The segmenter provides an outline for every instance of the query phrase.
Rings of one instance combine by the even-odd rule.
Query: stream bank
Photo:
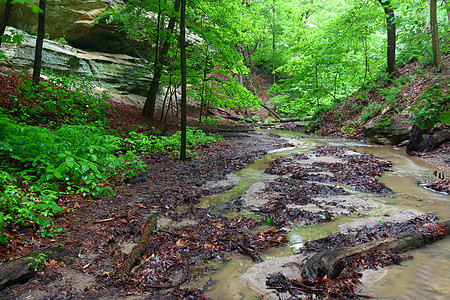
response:
[[[164,155],[144,157],[150,167],[147,181],[133,185],[124,185],[115,197],[103,199],[82,199],[65,205],[77,210],[71,217],[58,219],[58,225],[63,227],[66,234],[53,239],[27,240],[25,235],[4,251],[8,257],[26,256],[31,251],[55,245],[57,254],[48,258],[45,269],[26,284],[13,286],[0,292],[4,299],[62,299],[66,297],[108,299],[122,297],[134,299],[163,298],[197,298],[229,299],[234,297],[228,290],[227,281],[202,279],[217,273],[223,267],[232,266],[229,261],[236,262],[236,254],[244,258],[246,269],[253,264],[251,260],[259,256],[267,261],[251,267],[274,271],[272,264],[268,269],[269,258],[291,256],[285,248],[273,247],[287,245],[298,250],[306,240],[303,233],[288,232],[295,228],[310,230],[317,223],[332,227],[329,232],[337,233],[335,222],[342,224],[369,214],[374,208],[387,205],[388,211],[381,209],[375,213],[375,224],[387,223],[403,213],[407,220],[426,217],[419,211],[420,201],[414,201],[418,209],[410,210],[406,206],[397,210],[391,203],[390,191],[378,177],[391,166],[387,162],[353,148],[365,146],[357,142],[331,140],[329,145],[308,145],[312,140],[288,133],[287,139],[280,139],[282,133],[242,131],[225,133],[225,142],[200,149],[200,157],[186,162],[180,162]],[[157,215],[159,227],[155,232],[139,265],[128,274],[116,275],[115,271],[119,263],[125,259],[141,236],[145,223],[150,215]],[[376,191],[373,202],[368,202],[361,194],[356,198],[352,193],[362,193],[367,186]],[[365,175],[352,183],[352,176],[342,176],[343,183],[332,183],[331,177],[352,173]],[[224,192],[230,193],[227,199],[207,202],[206,197]],[[368,167],[363,169],[351,162],[356,154]],[[262,271],[256,271],[259,285],[265,284],[266,278]],[[215,286],[222,290],[217,296],[211,296]],[[241,178],[258,177],[242,185]],[[299,271],[296,261],[288,265],[293,270]],[[257,297],[266,291],[256,289]],[[236,298],[243,297],[239,289]],[[315,152],[309,153],[310,148],[316,148]],[[201,286],[195,286],[195,282],[201,282]],[[288,172],[296,174],[294,179]],[[295,239],[295,234],[303,237]]]
[[[377,236],[390,236],[388,226],[404,232],[418,230],[421,224],[432,222],[435,218],[422,212],[440,216],[443,221],[448,219],[447,196],[428,191],[421,186],[414,185],[417,181],[429,180],[433,170],[432,166],[425,164],[416,157],[405,156],[404,151],[396,148],[365,144],[360,142],[314,137],[302,137],[295,133],[277,132],[284,137],[297,138],[298,143],[290,142],[296,147],[269,155],[266,159],[238,173],[243,178],[253,173],[255,169],[263,169],[267,173],[276,173],[284,177],[277,179],[284,184],[300,179],[310,183],[307,190],[298,190],[301,184],[297,182],[282,190],[285,207],[277,207],[285,214],[291,214],[290,210],[301,207],[305,210],[313,209],[325,219],[328,213],[333,217],[325,223],[305,223],[306,218],[302,217],[303,224],[297,221],[298,227],[288,233],[290,249],[284,248],[264,253],[265,262],[249,267],[244,258],[237,258],[232,267],[226,267],[212,278],[218,281],[217,287],[208,294],[214,299],[225,299],[222,295],[226,294],[231,299],[250,299],[263,293],[268,299],[276,299],[293,296],[288,293],[281,295],[269,287],[267,279],[269,275],[279,273],[294,280],[300,279],[300,271],[303,260],[312,254],[291,255],[305,246],[306,241],[325,237],[338,232],[365,237],[367,229],[372,236],[375,231]],[[362,280],[370,289],[369,295],[401,297],[401,293],[392,294],[392,290],[380,292],[375,282],[383,278],[386,268],[378,271],[365,270]],[[432,257],[438,259],[438,263],[428,256],[420,258],[416,265],[445,263],[447,239],[426,249],[434,249]],[[428,272],[426,283],[430,284],[430,290],[438,299],[446,297],[445,284],[433,284],[442,281],[438,276],[432,276],[433,272]],[[330,191],[323,196],[307,199],[301,204],[322,181]],[[401,290],[414,299],[421,299],[424,294],[415,287],[411,291]],[[251,203],[247,198],[259,198],[253,185],[242,198]],[[395,278],[385,276],[391,289],[396,284],[406,284]],[[362,152],[378,155],[392,162],[392,171],[389,163]],[[270,190],[265,189],[263,196],[271,200]],[[258,182],[268,180],[263,174]],[[298,194],[289,193],[293,186]],[[328,240],[327,247],[336,247]],[[416,267],[415,260],[407,265]],[[434,271],[441,275],[446,270]],[[365,163],[370,167],[363,171]],[[351,164],[342,164],[343,159]],[[301,294],[296,297],[309,297]],[[292,206],[293,198],[297,203]],[[266,169],[260,165],[266,163]],[[338,181],[338,187],[332,183]],[[274,219],[280,219],[279,214]]]

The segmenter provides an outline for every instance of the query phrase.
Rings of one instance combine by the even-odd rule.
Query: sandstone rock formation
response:
[[[125,35],[116,30],[115,26],[102,21],[97,24],[94,24],[95,19],[108,8],[114,8],[125,3],[121,0],[47,0],[46,21],[46,27],[45,32],[49,34],[52,39],[62,38],[63,37],[73,46],[80,48],[113,53],[126,53],[131,54],[130,47],[131,41],[127,39]],[[22,5],[18,4],[14,5],[8,25],[32,33],[37,32],[37,22],[38,18],[27,5]],[[3,14],[3,10],[4,4],[0,4],[0,14]]]
[[[142,95],[146,95],[151,77],[151,73],[149,65],[142,62],[140,59],[123,54],[115,54],[95,52],[90,52],[78,49],[49,40],[44,40],[43,63],[43,68],[51,69],[59,74],[69,75],[70,74],[87,77],[92,76],[98,85],[113,91]],[[21,32],[24,38],[21,46],[9,43],[4,43],[1,48],[9,59],[0,61],[0,65],[5,65],[16,69],[31,70],[33,66],[35,46],[35,37],[31,35]],[[12,31],[17,30],[8,26],[7,31]]]

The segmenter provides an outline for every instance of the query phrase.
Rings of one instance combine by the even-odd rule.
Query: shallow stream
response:
[[[294,142],[295,147],[275,151],[232,176],[228,179],[238,186],[222,194],[204,200],[204,205],[242,196],[260,182],[262,178],[269,175],[263,173],[269,161],[284,156],[290,156],[295,153],[305,153],[318,146],[343,146],[354,149],[358,152],[368,153],[392,162],[392,172],[386,173],[379,179],[395,192],[392,196],[383,197],[354,191],[351,187],[343,187],[354,196],[380,204],[383,212],[398,209],[414,209],[437,216],[443,221],[450,219],[449,196],[429,191],[415,182],[429,180],[435,168],[414,157],[406,156],[403,150],[386,146],[370,145],[360,142],[305,136],[298,133],[270,130],[275,133]],[[374,273],[370,279],[362,277],[365,282],[360,293],[379,297],[381,299],[450,299],[450,239],[447,238],[439,242],[411,252],[415,259],[406,261],[400,265],[387,268]],[[209,278],[217,282],[206,295],[213,299],[252,299],[260,294],[248,288],[238,277],[254,264],[248,257],[236,255],[231,261],[224,265],[217,266],[217,271],[206,276],[197,284],[204,284]],[[305,241],[321,238],[339,231],[339,225],[362,217],[356,215],[337,217],[334,221],[312,226],[295,228],[288,234],[290,242],[287,247],[274,249],[260,255],[265,260],[292,255],[296,249],[300,249]]]

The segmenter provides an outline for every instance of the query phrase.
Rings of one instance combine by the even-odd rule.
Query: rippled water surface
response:
[[[393,172],[386,173],[379,179],[395,192],[394,196],[384,197],[354,193],[355,196],[364,197],[372,201],[405,209],[414,209],[437,216],[443,221],[450,219],[450,205],[449,196],[429,191],[415,184],[419,181],[428,180],[435,169],[414,157],[406,156],[404,151],[390,147],[369,145],[359,142],[313,137],[299,138],[300,144],[292,148],[273,152],[263,159],[236,174],[241,181],[240,188],[245,188],[258,181],[269,161],[281,156],[289,156],[295,153],[307,153],[310,149],[320,146],[346,146],[360,152],[368,153],[393,162]],[[388,272],[379,272],[376,282],[365,283],[361,292],[384,299],[450,299],[450,237],[439,242],[411,252],[415,259],[403,262],[400,266],[395,266],[388,268]],[[239,279],[240,275],[253,264],[247,257],[238,256],[225,266],[218,267],[219,271],[208,276],[218,282],[207,295],[214,299],[251,299],[259,294],[247,289]],[[337,217],[335,221],[307,228],[296,228],[289,234],[290,242],[289,247],[278,249],[265,253],[264,260],[290,255],[306,241],[323,237],[335,233],[339,230],[338,225],[354,220],[357,216]],[[298,139],[302,134],[280,131],[275,131],[285,138]]]

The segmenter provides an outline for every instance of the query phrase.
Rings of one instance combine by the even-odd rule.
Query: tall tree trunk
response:
[[[167,54],[170,46],[170,36],[168,36],[164,42],[162,47],[156,60],[155,58],[154,72],[153,76],[147,96],[145,104],[141,115],[145,117],[153,120],[155,109],[157,94],[159,87],[163,69],[166,59]],[[174,29],[176,20],[176,16],[175,15],[170,18],[169,23],[166,30],[172,34]],[[175,0],[174,7],[175,12],[179,12],[180,2],[182,0]]]
[[[35,55],[34,65],[33,72],[33,84],[38,85],[40,80],[40,76],[42,61],[43,43],[45,31],[45,18],[46,4],[46,0],[40,0],[39,5],[41,12],[39,13],[38,26],[38,30],[36,42]]]
[[[449,23],[450,21],[450,2],[449,4],[448,0],[444,0],[446,8],[447,14],[447,19]]]
[[[7,22],[9,19],[13,5],[12,2],[12,0],[7,0],[7,3],[6,1],[3,17],[0,26],[0,46],[1,48],[2,38],[5,31]]]
[[[319,100],[320,102],[319,97],[319,89],[318,72],[318,66],[316,61],[315,68],[315,74],[316,82],[316,86],[315,90],[316,98],[317,109],[321,108],[320,107]]]
[[[437,7],[436,0],[431,0],[430,3],[430,22],[431,26],[432,44],[434,62],[435,68],[437,72],[442,72],[444,69],[444,65],[441,56],[439,45],[438,27],[437,22],[437,17],[436,13]]]
[[[182,80],[181,87],[182,85],[181,102],[181,139],[180,160],[186,160],[186,149],[187,139],[186,135],[187,127],[187,106],[186,91],[187,93],[186,86],[186,63],[185,40],[185,18],[186,0],[182,0],[181,3],[180,28],[180,39],[181,61],[181,74]]]
[[[208,54],[209,48],[209,44],[206,45],[205,54],[205,63],[203,73],[202,85],[201,100],[200,111],[199,122],[203,121],[202,120],[203,109],[205,106],[205,116],[207,116],[207,106],[205,102],[205,96],[207,80],[208,65],[209,53]]]
[[[391,79],[397,76],[396,55],[395,56],[396,46],[396,33],[395,16],[393,8],[391,6],[390,1],[382,0],[378,0],[382,6],[384,10],[386,15],[387,33],[387,61],[388,73]]]
[[[273,0],[272,9],[272,14],[273,12],[272,19],[272,60],[272,64],[273,80],[273,84],[277,83],[276,82],[275,65],[275,54],[276,50],[275,35],[275,0]]]

